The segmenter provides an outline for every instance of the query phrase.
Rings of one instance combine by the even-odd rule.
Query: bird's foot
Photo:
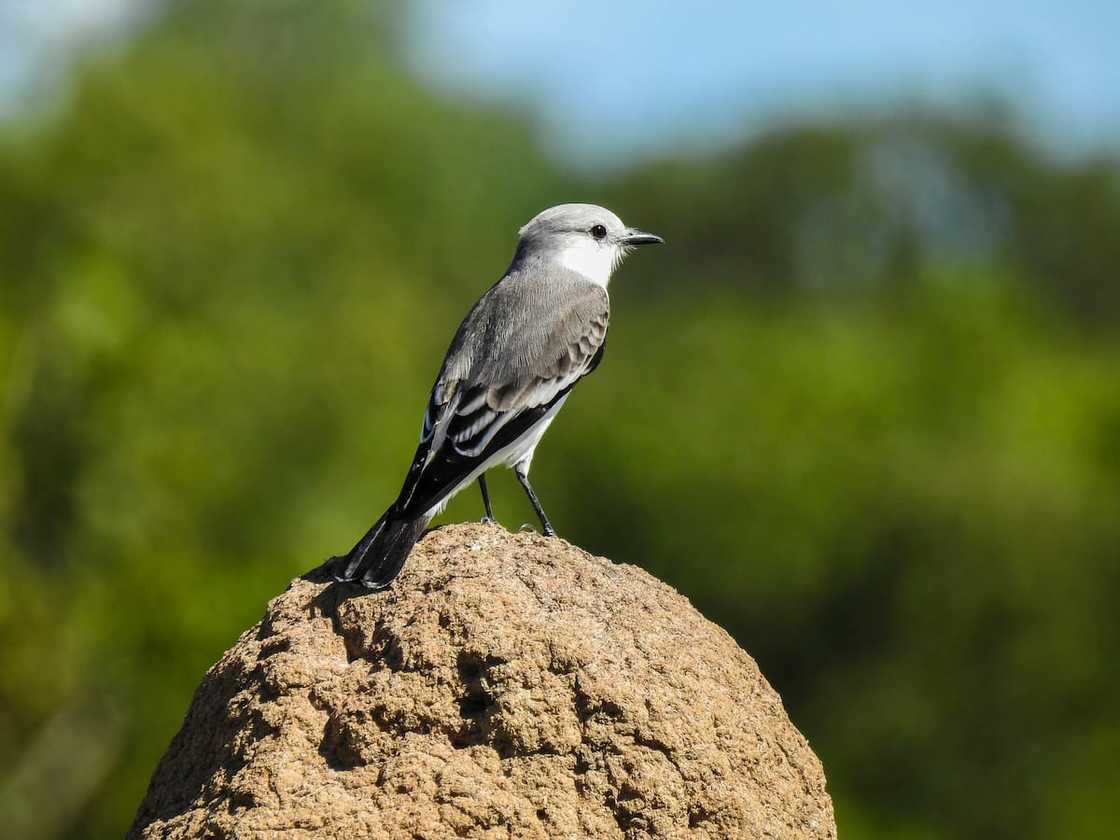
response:
[[[547,537],[556,537],[557,533],[551,525],[547,525],[542,528],[541,533]],[[530,523],[525,523],[520,526],[519,531],[522,532],[536,532],[536,529]]]
[[[480,524],[486,525],[498,524],[496,519],[490,516],[484,516],[479,520]]]

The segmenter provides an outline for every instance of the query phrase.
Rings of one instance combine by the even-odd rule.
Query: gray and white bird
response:
[[[633,246],[663,242],[661,237],[628,227],[612,211],[590,204],[562,204],[541,212],[520,229],[518,245],[508,270],[474,305],[457,330],[443,362],[424,414],[421,439],[399,496],[347,555],[332,559],[338,581],[359,581],[370,589],[384,589],[396,577],[430,520],[441,512],[456,493],[478,479],[488,522],[493,518],[484,472],[501,464],[512,468],[540,519],[544,535],[556,534],[528,478],[536,446],[577,382],[596,368],[603,357],[609,321],[608,281]]]

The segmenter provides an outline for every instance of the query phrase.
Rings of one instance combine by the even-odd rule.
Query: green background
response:
[[[844,838],[1037,838],[1109,836],[1120,782],[1120,620],[1120,342],[1120,173],[1111,160],[1054,161],[992,111],[963,116],[901,110],[879,118],[794,124],[715,155],[669,158],[610,175],[572,174],[543,153],[532,125],[518,114],[438,97],[403,70],[390,6],[286,1],[270,3],[173,2],[112,51],[78,63],[68,95],[47,112],[0,127],[0,756],[0,805],[13,837],[108,837],[122,834],[204,671],[292,577],[349,546],[396,493],[413,449],[427,392],[457,320],[508,262],[518,226],[543,207],[564,201],[601,202],[669,243],[634,255],[612,282],[613,326],[604,365],[578,389],[534,461],[534,482],[562,536],[590,551],[641,565],[681,590],[755,656],[824,763]],[[490,482],[498,517],[511,529],[534,518],[510,474],[502,471]],[[443,520],[477,519],[482,509],[475,492],[456,498]]]

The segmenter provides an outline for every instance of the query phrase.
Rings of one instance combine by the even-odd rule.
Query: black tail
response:
[[[386,588],[400,572],[412,548],[422,536],[430,518],[423,515],[419,517],[398,516],[391,506],[346,556],[334,559],[343,567],[341,573],[336,573],[336,580],[344,582],[359,581],[369,589],[377,590]]]

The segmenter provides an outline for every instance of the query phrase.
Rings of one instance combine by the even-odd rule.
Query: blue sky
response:
[[[755,2],[583,2],[516,4],[494,0],[422,0],[409,27],[412,61],[425,77],[459,94],[515,103],[541,117],[552,148],[573,160],[608,160],[660,153],[680,145],[716,145],[780,120],[908,103],[961,105],[994,95],[1011,105],[1043,142],[1061,151],[1095,150],[1120,138],[1120,0],[984,0],[911,3],[874,0]]]
[[[412,5],[405,31],[405,54],[425,80],[456,95],[515,104],[539,118],[544,139],[555,152],[578,164],[593,165],[664,153],[680,146],[717,146],[780,121],[820,113],[845,114],[903,103],[958,106],[993,94],[1011,105],[1045,144],[1066,154],[1120,145],[1120,0],[984,0],[911,3],[882,0],[786,0],[782,2],[659,2],[567,0],[563,3],[517,3],[495,0],[420,0]],[[28,99],[29,83],[59,67],[64,54],[134,18],[151,0],[0,0],[0,114]]]
[[[27,102],[34,102],[36,85],[62,68],[65,56],[104,35],[112,33],[148,5],[149,0],[0,0],[0,115],[16,110]]]

